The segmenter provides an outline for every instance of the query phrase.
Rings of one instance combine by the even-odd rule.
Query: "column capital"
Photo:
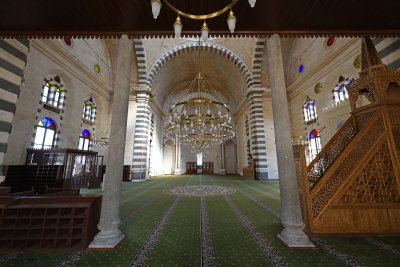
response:
[[[136,95],[136,99],[145,99],[150,100],[153,96],[152,89],[148,87],[133,87],[132,89],[131,87],[131,92],[133,91]]]

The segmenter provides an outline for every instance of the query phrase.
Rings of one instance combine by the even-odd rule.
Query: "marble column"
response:
[[[130,81],[131,67],[133,52],[133,40],[129,39],[127,35],[122,35],[119,46],[118,60],[116,74],[110,131],[110,136],[107,167],[105,177],[100,220],[98,227],[100,231],[95,237],[89,247],[92,248],[114,248],[123,240],[124,236],[118,227],[120,221],[119,210],[123,172],[124,156],[127,122],[130,88]]]
[[[174,174],[181,174],[180,165],[180,140],[179,142],[180,136],[180,130],[178,127],[178,132],[175,139],[175,165]]]
[[[135,125],[135,129],[133,146],[132,169],[131,173],[132,181],[143,181],[148,178],[147,170],[149,153],[149,140],[151,127],[150,108],[150,102],[152,97],[151,90],[145,87],[139,87],[135,90],[136,92],[137,108]]]
[[[271,89],[276,147],[277,155],[280,192],[282,211],[282,223],[284,227],[283,231],[277,236],[288,248],[310,248],[315,247],[310,241],[303,231],[304,225],[302,219],[302,215],[299,198],[299,194],[296,176],[296,172],[293,154],[293,149],[291,139],[291,127],[290,123],[284,73],[280,40],[279,36],[275,34],[267,39],[267,51],[269,67],[269,76]]]
[[[226,174],[225,163],[225,154],[224,147],[224,143],[223,140],[220,146],[221,156],[220,174]]]

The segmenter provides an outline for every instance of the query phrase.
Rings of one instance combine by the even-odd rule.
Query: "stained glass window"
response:
[[[302,65],[300,65],[299,69],[299,73],[302,73],[304,70],[304,66]]]
[[[79,140],[78,149],[83,150],[89,150],[90,143],[90,139],[91,135],[89,131],[85,130],[83,130],[80,134]]]
[[[83,118],[89,121],[94,122],[95,122],[96,115],[96,111],[97,107],[96,108],[95,102],[92,97],[89,97],[84,103],[82,117]]]
[[[56,128],[55,124],[53,120],[48,118],[43,118],[38,122],[37,126],[34,143],[34,148],[41,149],[48,149],[52,148],[53,145]]]
[[[310,131],[310,132],[308,135],[309,143],[308,148],[309,152],[308,159],[308,163],[310,163],[318,154],[321,150],[321,144],[320,135],[318,131],[319,130],[314,129]]]
[[[303,110],[305,122],[308,122],[313,120],[317,118],[316,105],[315,100],[310,99],[310,97],[307,97],[305,103],[303,107]]]
[[[41,100],[42,102],[53,106],[61,109],[63,107],[64,103],[65,95],[65,91],[62,84],[61,83],[61,79],[59,76],[55,76],[54,79],[50,78],[51,79],[46,79],[44,80],[43,91]]]
[[[347,88],[351,86],[354,81],[354,79],[351,79],[345,78],[342,76],[340,76],[338,80],[338,83],[333,91],[334,96],[335,104],[338,104],[347,100],[348,100],[349,96]]]

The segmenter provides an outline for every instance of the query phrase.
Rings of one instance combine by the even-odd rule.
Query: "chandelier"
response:
[[[162,0],[166,5],[169,8],[176,13],[177,13],[177,17],[173,26],[175,34],[175,37],[180,37],[183,26],[181,20],[180,15],[187,18],[195,20],[204,20],[203,25],[201,29],[201,35],[203,40],[207,41],[209,34],[209,30],[206,23],[206,19],[214,18],[219,16],[230,10],[227,20],[228,27],[231,33],[233,33],[235,28],[236,22],[236,18],[232,10],[232,7],[237,4],[238,0],[232,0],[228,5],[221,9],[215,12],[209,14],[197,15],[186,13],[180,10],[175,7],[167,0]],[[152,11],[154,19],[157,19],[161,9],[162,5],[161,0],[151,0]],[[248,0],[251,7],[255,7],[256,0]]]
[[[234,129],[230,124],[232,117],[229,107],[223,103],[210,98],[210,94],[215,91],[211,85],[200,71],[185,90],[185,95],[188,100],[182,100],[169,108],[168,123],[166,131],[166,135],[170,138],[178,137],[181,144],[191,145],[191,153],[196,155],[197,153],[207,154],[211,144],[221,144],[224,140],[232,139],[235,135]]]

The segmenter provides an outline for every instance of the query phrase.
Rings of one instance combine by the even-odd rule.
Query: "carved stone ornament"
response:
[[[318,94],[322,91],[322,86],[323,88],[322,83],[317,83],[314,88],[315,93]]]

